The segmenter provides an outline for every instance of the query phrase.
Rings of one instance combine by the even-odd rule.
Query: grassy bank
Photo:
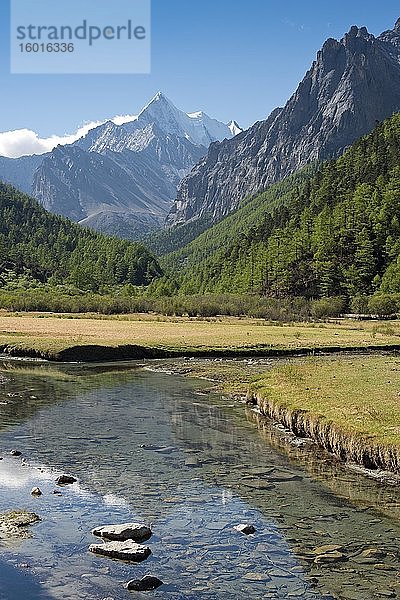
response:
[[[0,311],[0,349],[11,354],[44,357],[55,360],[90,360],[156,357],[193,356],[282,356],[298,353],[311,353],[315,351],[331,351],[357,349],[393,348],[400,347],[400,322],[366,322],[340,321],[328,323],[277,324],[258,319],[223,317],[218,318],[158,317],[154,315],[126,315],[112,316],[86,315],[57,315],[45,313],[27,313],[17,314]]]
[[[311,437],[320,445],[344,460],[356,462],[368,468],[380,468],[400,473],[400,359],[388,356],[364,356],[351,359],[307,359],[299,363],[282,365],[257,377],[250,387],[249,398],[256,402],[263,413],[283,424],[298,435]]]

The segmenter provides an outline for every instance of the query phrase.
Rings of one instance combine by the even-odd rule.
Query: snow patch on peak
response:
[[[192,119],[198,119],[203,117],[204,115],[203,111],[197,111],[199,112],[187,113],[187,116]]]
[[[228,125],[228,127],[231,132],[233,137],[243,132],[243,129],[241,128],[240,127],[236,121],[232,120],[231,120]]]

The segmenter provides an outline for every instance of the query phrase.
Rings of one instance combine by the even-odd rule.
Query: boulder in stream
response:
[[[93,544],[89,546],[89,551],[99,555],[122,560],[136,562],[142,562],[150,556],[151,552],[150,548],[146,546],[138,544],[130,539],[126,541],[112,541],[99,544]]]
[[[64,474],[57,478],[56,483],[58,485],[67,485],[75,483],[78,480],[72,476]]]
[[[42,496],[42,492],[39,487],[34,487],[31,491],[31,495],[37,497],[38,497]]]
[[[126,524],[109,525],[97,527],[91,531],[93,535],[112,541],[121,541],[132,540],[139,543],[147,540],[151,537],[152,533],[151,529],[146,525],[135,523],[124,523]]]
[[[156,577],[147,575],[142,578],[143,579],[133,580],[129,581],[126,586],[129,591],[136,591],[141,592],[154,590],[163,585],[163,582]]]
[[[236,526],[235,525],[234,529],[239,532],[245,535],[250,535],[255,533],[256,531],[255,527],[253,525],[249,524],[240,524]]]

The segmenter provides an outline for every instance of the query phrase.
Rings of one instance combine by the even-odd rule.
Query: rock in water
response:
[[[10,455],[16,457],[18,457],[22,455],[23,454],[19,451],[14,449],[10,451]]]
[[[313,550],[313,554],[318,555],[325,555],[334,552],[339,552],[343,551],[343,546],[339,545],[332,544],[328,545],[325,545],[317,547]]]
[[[101,544],[93,544],[89,546],[89,551],[99,555],[122,560],[136,562],[141,562],[149,557],[151,553],[151,551],[149,547],[138,544],[131,540],[125,541],[112,541]]]
[[[138,592],[146,591],[150,591],[154,590],[163,585],[163,582],[156,577],[150,576],[145,576],[139,580],[132,580],[128,582],[127,587],[128,591],[140,591]]]
[[[255,527],[253,525],[247,524],[241,524],[234,527],[235,530],[245,535],[250,535],[255,533],[256,531]]]
[[[34,496],[38,497],[42,495],[42,493],[40,489],[41,488],[36,487],[32,489],[31,494],[33,496]]]
[[[314,561],[315,564],[328,563],[333,563],[347,560],[347,557],[341,552],[337,551],[333,551],[331,552],[317,555]]]
[[[69,475],[67,475],[63,474],[57,478],[56,483],[58,485],[66,485],[75,483],[77,480],[77,479]]]
[[[0,514],[0,523],[4,523],[8,525],[12,526],[16,528],[22,528],[36,523],[41,520],[39,516],[34,513],[23,510],[16,510]]]
[[[14,511],[10,511],[5,513],[0,513],[0,537],[4,543],[9,538],[29,538],[31,535],[27,528],[41,520],[39,516],[33,513],[22,510],[18,510]]]
[[[92,534],[99,537],[112,541],[120,541],[133,540],[139,543],[147,540],[151,537],[152,533],[151,529],[146,525],[135,523],[125,523],[125,524],[101,526],[92,530]]]

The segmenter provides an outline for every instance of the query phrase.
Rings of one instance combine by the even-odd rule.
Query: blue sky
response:
[[[0,17],[0,82],[1,96],[0,131],[29,128],[44,136],[73,132],[85,121],[99,120],[119,114],[135,114],[158,90],[162,90],[177,106],[187,111],[203,110],[224,122],[234,117],[244,128],[266,117],[274,107],[284,104],[302,78],[326,38],[341,37],[353,24],[366,26],[374,35],[392,27],[400,14],[399,0],[386,0],[380,3],[370,0],[338,0],[321,4],[313,0],[196,0],[152,0],[152,71],[150,75],[9,75],[9,13],[8,0],[1,0]]]

